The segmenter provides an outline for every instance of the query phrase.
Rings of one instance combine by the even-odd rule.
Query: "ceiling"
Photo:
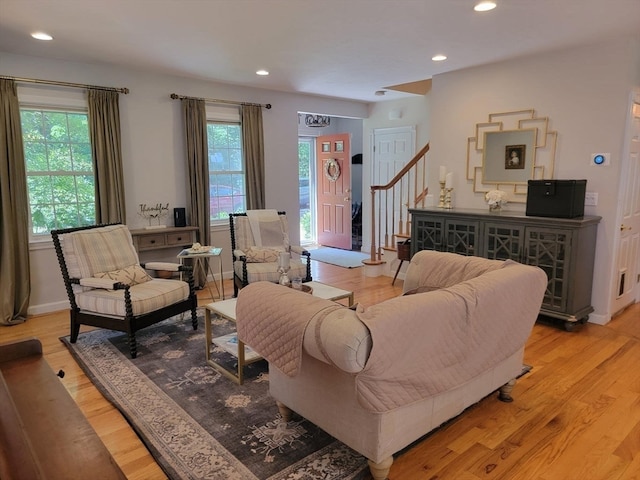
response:
[[[194,78],[282,91],[303,93],[371,102],[412,95],[392,90],[382,97],[374,93],[392,85],[408,84],[429,85],[426,81],[436,74],[541,52],[595,42],[621,34],[638,34],[640,22],[640,0],[496,0],[498,7],[491,12],[479,13],[472,11],[475,0],[197,0],[0,0],[0,51],[26,55],[129,67]],[[54,41],[42,42],[29,37],[33,31],[45,31],[54,36]],[[434,63],[430,58],[439,52],[449,56],[445,62]],[[259,69],[267,69],[271,75],[261,78],[254,73]]]

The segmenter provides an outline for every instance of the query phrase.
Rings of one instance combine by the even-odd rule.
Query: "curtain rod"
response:
[[[194,97],[184,96],[173,93],[169,96],[173,99],[190,99],[203,100],[207,103],[212,103],[227,104],[249,106],[258,106],[263,107],[267,109],[272,109],[272,104],[266,104],[252,103],[232,101],[227,100],[213,99]]]
[[[77,88],[89,88],[102,90],[109,91],[113,91],[125,94],[129,94],[129,88],[124,88],[108,87],[91,85],[49,80],[45,80],[26,78],[15,77],[5,76],[0,76],[1,79],[13,80],[20,83],[29,83],[44,84]]]

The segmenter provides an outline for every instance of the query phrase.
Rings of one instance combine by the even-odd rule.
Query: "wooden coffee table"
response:
[[[233,336],[227,335],[214,338],[212,328],[212,314],[231,322],[236,323],[236,298],[231,299],[216,302],[205,305],[205,327],[206,349],[206,360],[209,365],[231,380],[241,385],[244,380],[244,367],[263,358],[248,347],[235,336],[235,342]],[[335,301],[346,299],[349,307],[354,304],[354,295],[352,291],[344,290],[318,282],[313,281],[303,284],[313,288],[312,296]],[[230,370],[211,357],[211,350],[214,343],[220,346],[237,359],[237,371]]]

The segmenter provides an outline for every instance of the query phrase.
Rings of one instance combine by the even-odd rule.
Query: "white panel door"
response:
[[[399,127],[397,128],[375,129],[372,142],[374,146],[372,168],[372,185],[385,185],[415,156],[415,127]],[[388,234],[394,230],[389,223],[394,219],[406,219],[408,215],[407,206],[401,204],[402,188],[392,189],[393,194],[381,191],[376,195],[375,218],[378,232],[387,239],[377,238],[376,242],[378,246],[387,244],[391,240]],[[395,229],[396,233],[408,233]],[[408,183],[404,188],[409,188]]]
[[[621,175],[619,205],[621,210],[615,267],[613,301],[611,310],[614,314],[620,311],[635,301],[640,301],[640,92],[636,92],[633,96],[630,105],[626,138],[623,150],[622,174]]]

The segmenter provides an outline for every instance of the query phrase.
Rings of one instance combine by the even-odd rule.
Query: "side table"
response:
[[[194,271],[197,267],[206,279],[210,272],[213,282],[219,296],[215,297],[214,296],[209,282],[207,282],[207,287],[212,301],[216,299],[224,300],[224,290],[223,271],[221,253],[223,248],[213,248],[208,251],[195,253],[188,249],[183,249],[177,256],[182,266],[184,259],[194,259]],[[218,263],[219,271],[219,280],[220,286],[218,286],[218,282],[212,269],[211,260],[216,259]],[[205,260],[209,260],[208,267],[208,273],[207,270]]]

